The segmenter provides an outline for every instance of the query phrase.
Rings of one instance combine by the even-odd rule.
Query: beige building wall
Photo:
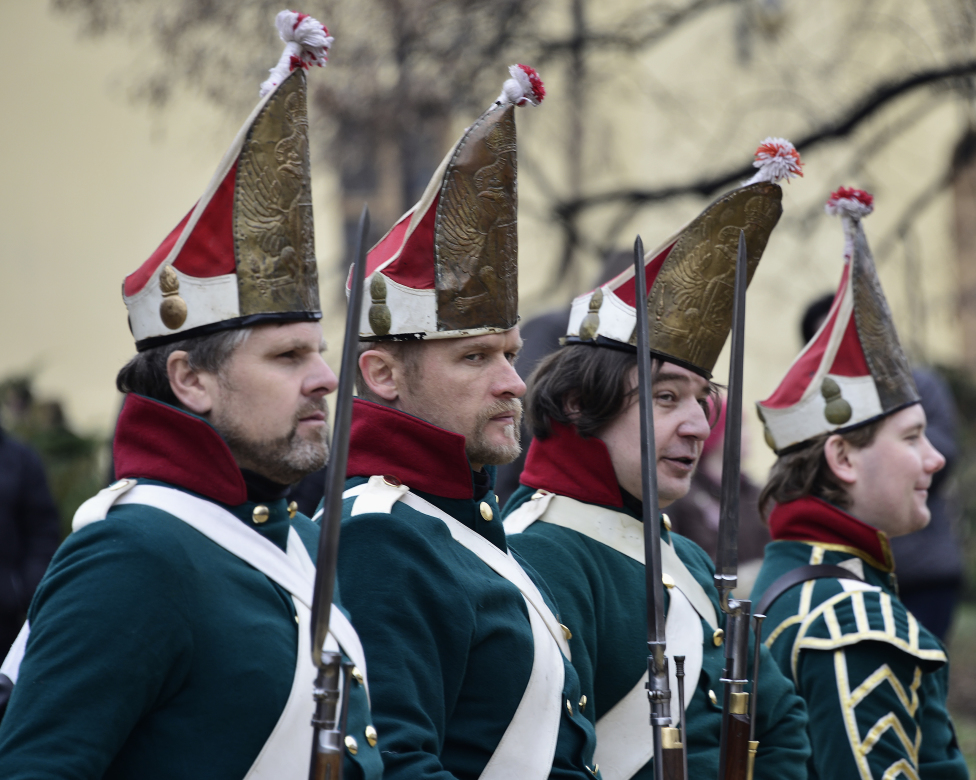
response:
[[[64,399],[70,420],[88,430],[108,432],[118,405],[113,376],[133,352],[120,293],[121,280],[147,257],[201,194],[240,121],[190,95],[179,96],[162,115],[129,101],[126,68],[143,54],[120,38],[79,39],[73,18],[53,14],[44,3],[0,3],[0,47],[10,75],[0,87],[6,112],[0,130],[5,185],[0,193],[0,240],[5,296],[0,312],[0,377],[35,369],[40,392]],[[751,65],[735,65],[737,5],[709,14],[647,53],[599,55],[588,64],[604,76],[590,83],[578,108],[586,113],[582,171],[588,191],[657,186],[743,165],[766,135],[796,136],[817,113],[850,104],[897,57],[925,56],[941,44],[922,4],[892,0],[871,5],[911,32],[894,36],[886,26],[853,42],[843,37],[860,5],[831,0],[790,3],[776,35],[756,42]],[[953,205],[948,192],[928,204],[913,236],[911,257],[892,236],[910,201],[911,185],[930,181],[947,166],[966,117],[946,99],[933,99],[926,93],[897,102],[844,142],[824,144],[805,156],[806,176],[785,186],[784,216],[769,245],[749,295],[745,396],[749,401],[768,396],[800,348],[797,321],[808,300],[834,287],[840,276],[842,238],[839,222],[823,215],[822,204],[837,185],[861,186],[875,192],[877,211],[865,224],[905,346],[918,358],[951,363],[961,359],[952,235]],[[541,108],[520,110],[520,256],[523,317],[562,305],[589,286],[599,269],[592,258],[575,278],[555,278],[562,236],[547,216],[539,170],[555,189],[568,188],[565,152],[574,96],[560,71],[542,69],[549,96]],[[316,163],[314,193],[318,252],[325,305],[334,302],[341,242],[336,181],[325,166]],[[681,198],[637,214],[620,233],[618,248],[630,246],[637,231],[651,247],[706,205],[696,198]],[[633,0],[591,3],[591,23],[634,9]],[[750,410],[755,443],[750,467],[758,476],[772,461]],[[589,214],[581,224],[587,235],[603,235],[612,216],[606,208]],[[341,310],[327,317],[326,331],[334,340],[331,361],[338,362]],[[884,128],[903,119],[909,130],[888,142]],[[784,57],[793,63],[785,81],[769,70]],[[45,30],[44,53],[24,30]],[[848,55],[847,74],[831,68],[841,51]],[[864,166],[856,165],[863,148],[880,149]],[[485,74],[487,89],[505,74]],[[715,378],[723,382],[726,369],[721,361]],[[566,24],[556,7],[553,24]]]

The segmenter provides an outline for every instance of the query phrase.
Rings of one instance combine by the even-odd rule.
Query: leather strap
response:
[[[807,581],[824,578],[847,579],[864,582],[863,578],[859,577],[848,569],[840,566],[825,564],[805,565],[787,572],[776,579],[766,591],[755,610],[754,614],[766,615],[769,608],[776,600],[788,590]]]

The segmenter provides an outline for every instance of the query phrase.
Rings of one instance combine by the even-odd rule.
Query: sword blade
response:
[[[324,495],[323,511],[318,550],[311,620],[313,663],[320,669],[323,665],[322,654],[329,626],[329,618],[333,596],[342,510],[342,495],[344,490],[348,455],[354,382],[356,371],[365,270],[366,244],[370,221],[368,207],[364,205],[359,223],[357,244],[346,321],[332,441]]]

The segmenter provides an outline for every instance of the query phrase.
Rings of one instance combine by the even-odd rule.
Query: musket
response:
[[[653,418],[653,399],[645,266],[642,240],[639,235],[635,242],[635,289],[636,295],[638,376],[642,472],[642,498],[645,563],[645,582],[647,598],[648,693],[654,748],[654,766],[655,780],[683,780],[684,752],[678,729],[673,727],[670,711],[671,696],[666,648],[663,572],[661,564],[661,545],[657,482],[657,462]]]
[[[348,691],[351,675],[351,665],[343,664],[341,651],[325,649],[333,598],[342,511],[342,496],[345,484],[352,411],[353,386],[356,370],[365,270],[365,257],[369,218],[368,208],[364,205],[360,218],[346,323],[329,464],[327,471],[311,614],[312,660],[317,669],[313,690],[315,709],[312,720],[313,736],[309,780],[341,780],[346,712],[348,708]],[[340,677],[343,702],[340,709]]]
[[[754,758],[758,745],[754,738],[754,705],[750,715],[749,694],[744,690],[748,682],[748,645],[751,601],[731,598],[731,592],[737,585],[738,541],[743,375],[745,300],[747,284],[747,255],[744,231],[740,231],[735,277],[730,365],[725,428],[717,561],[715,579],[722,611],[725,615],[725,673],[721,681],[725,684],[721,730],[719,772],[719,780],[746,780],[751,777]],[[757,630],[755,640],[753,694],[755,704],[760,634]]]

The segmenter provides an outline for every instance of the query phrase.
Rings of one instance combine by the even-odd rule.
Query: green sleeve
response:
[[[757,704],[756,735],[759,745],[754,774],[756,780],[786,780],[792,778],[803,780],[807,777],[806,765],[811,753],[810,741],[807,733],[807,711],[803,699],[797,695],[793,683],[783,675],[767,647],[763,646],[761,652],[759,683],[759,699]]]
[[[813,754],[811,761],[812,776],[842,780],[885,779],[898,776],[951,780],[967,778],[968,774],[944,707],[944,698],[930,680],[931,665],[885,642],[866,641],[830,650],[803,650],[797,665],[798,686],[808,706]]]
[[[166,564],[158,549],[160,538],[147,535],[136,524],[102,521],[75,533],[62,545],[35,596],[29,614],[31,631],[23,664],[0,731],[0,776],[8,780],[57,780],[102,778],[135,724],[157,701],[173,695],[186,681],[194,645],[186,618],[187,596],[173,566]],[[178,556],[180,551],[172,549],[165,553]]]

